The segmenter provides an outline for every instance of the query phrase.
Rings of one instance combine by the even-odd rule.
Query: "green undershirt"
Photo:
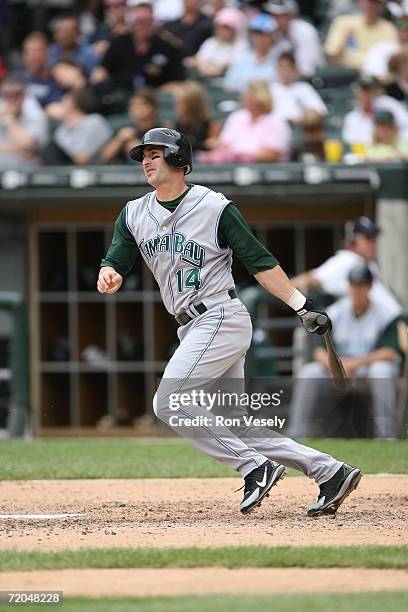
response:
[[[273,268],[279,263],[276,259],[255,236],[235,204],[231,202],[225,208],[221,216],[218,231],[218,241],[221,247],[225,248],[229,247],[235,255],[252,275],[258,272]],[[126,224],[126,209],[123,208],[115,223],[113,239],[106,256],[101,262],[101,266],[111,266],[124,277],[132,269],[139,251],[136,243]],[[158,200],[156,201],[170,212],[175,210],[193,185],[190,185],[182,195],[172,201],[162,202]]]

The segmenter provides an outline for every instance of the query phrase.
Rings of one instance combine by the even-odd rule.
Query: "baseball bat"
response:
[[[325,341],[328,357],[329,372],[335,387],[340,390],[346,390],[350,384],[350,380],[347,375],[341,360],[335,348],[329,331],[326,331],[323,335]],[[324,315],[320,315],[316,320],[319,325],[324,325],[327,321],[327,317]]]

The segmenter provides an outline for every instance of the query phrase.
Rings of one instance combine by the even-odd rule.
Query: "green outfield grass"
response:
[[[234,476],[233,472],[195,449],[188,443],[178,439],[169,439],[146,440],[140,439],[70,440],[41,440],[27,441],[13,440],[0,442],[0,480],[100,478],[156,478],[199,477],[217,477]],[[319,439],[305,442],[340,459],[357,466],[365,473],[408,473],[408,445],[406,441],[387,442],[367,440]],[[289,469],[290,474],[299,473]]]
[[[306,594],[287,595],[275,594],[267,596],[223,595],[212,596],[143,598],[128,598],[99,600],[95,599],[75,598],[66,599],[61,609],[65,612],[130,612],[231,612],[244,612],[260,610],[267,612],[338,612],[384,612],[384,610],[401,610],[408,609],[408,592],[379,592],[375,593],[319,594],[314,595]],[[50,607],[36,606],[31,608],[43,612]]]
[[[159,548],[111,549],[87,549],[52,551],[0,551],[0,567],[2,571],[28,571],[41,569],[126,568],[209,567],[300,567],[313,568],[326,567],[383,568],[404,569],[408,568],[408,548],[404,546],[364,546],[330,547],[317,546],[315,547],[253,547],[191,548],[163,549]]]

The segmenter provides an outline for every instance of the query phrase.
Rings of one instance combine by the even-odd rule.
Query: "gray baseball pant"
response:
[[[223,425],[210,424],[182,427],[172,424],[171,418],[176,414],[185,418],[208,417],[210,413],[202,405],[191,403],[178,408],[177,412],[171,408],[171,399],[175,393],[189,393],[204,381],[208,389],[213,389],[215,382],[223,379],[236,380],[240,389],[244,379],[244,358],[251,342],[252,330],[250,315],[242,303],[237,298],[211,307],[204,313],[178,329],[180,344],[166,367],[163,377],[153,401],[154,412],[158,418],[171,426],[197,448],[241,474],[244,478],[268,459],[299,470],[320,484],[330,479],[343,463],[330,456],[270,430],[265,430],[265,435],[256,427],[246,427],[237,436],[232,429]]]

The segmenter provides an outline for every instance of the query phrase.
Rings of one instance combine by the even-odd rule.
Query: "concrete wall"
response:
[[[408,312],[408,200],[389,199],[382,199],[377,202],[377,221],[382,230],[379,240],[379,264],[384,280],[393,291]]]

